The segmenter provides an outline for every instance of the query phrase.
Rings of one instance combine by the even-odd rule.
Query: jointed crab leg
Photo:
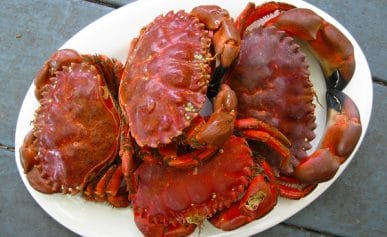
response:
[[[289,165],[290,163],[291,153],[289,148],[279,141],[274,137],[269,134],[270,133],[254,130],[247,130],[243,131],[239,131],[237,134],[242,136],[249,140],[254,140],[262,142],[272,148],[279,153],[282,158],[280,164],[280,168],[285,170]]]
[[[181,155],[177,155],[176,151],[177,147],[171,147],[173,144],[172,145],[168,144],[167,146],[159,148],[159,152],[163,159],[166,164],[172,167],[177,168],[189,168],[198,166],[200,163],[216,154],[219,148],[215,147],[208,147],[197,149],[189,153],[188,153]]]
[[[119,154],[121,159],[121,170],[127,185],[127,190],[130,194],[135,193],[136,189],[136,182],[135,178],[133,174],[136,168],[134,157],[134,144],[133,139],[130,134],[129,127],[126,122],[124,119],[122,122],[120,148]]]
[[[289,148],[291,144],[284,134],[282,134],[279,130],[272,126],[257,119],[253,118],[249,118],[245,119],[237,119],[235,123],[236,134],[244,137],[247,139],[263,142],[273,149],[279,153],[282,158],[280,164],[280,169],[285,169],[289,166],[290,162],[291,154]]]
[[[129,206],[130,202],[128,198],[128,193],[126,189],[126,185],[122,186],[123,177],[120,165],[113,165],[104,173],[100,179],[95,179],[90,182],[86,187],[84,193],[83,191],[83,195],[87,200],[98,201],[107,201],[115,207],[125,207]]]
[[[284,175],[282,175],[276,179],[276,183],[279,193],[280,196],[285,197],[291,199],[299,199],[306,196],[307,195],[317,187],[317,183],[308,184],[302,183],[296,178]]]
[[[283,143],[285,145],[290,147],[291,143],[287,137],[276,128],[264,122],[254,118],[243,118],[241,119],[237,119],[235,122],[235,129],[241,130],[244,129],[253,129],[257,130],[257,129],[263,132],[265,132],[269,134]]]

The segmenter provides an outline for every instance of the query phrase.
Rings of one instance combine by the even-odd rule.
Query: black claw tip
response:
[[[326,93],[326,97],[327,103],[328,108],[331,108],[341,113],[343,105],[346,98],[347,97],[342,91],[334,89],[328,89]]]
[[[328,89],[332,89],[343,90],[347,84],[348,83],[347,80],[344,79],[341,74],[338,70],[335,70],[330,76],[326,78],[326,81]]]

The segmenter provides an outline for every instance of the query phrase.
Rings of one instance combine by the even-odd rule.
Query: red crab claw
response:
[[[328,119],[327,127],[318,150],[308,157],[303,160],[295,169],[294,176],[302,182],[305,183],[315,183],[327,181],[334,176],[341,163],[345,161],[352,152],[359,140],[361,135],[362,129],[359,112],[354,102],[346,95],[342,91],[332,89],[327,91]]]
[[[275,178],[272,170],[268,163],[264,161],[262,164],[263,173],[257,175],[253,178],[248,187],[247,190],[239,202],[234,203],[230,208],[220,212],[210,219],[210,222],[215,226],[223,230],[233,230],[265,215],[273,209],[277,202],[277,188],[275,182]]]
[[[198,18],[206,25],[208,29],[216,31],[213,38],[214,44],[215,52],[220,58],[220,62],[223,67],[229,67],[234,61],[239,54],[240,46],[240,38],[239,33],[235,26],[233,19],[229,15],[227,11],[217,6],[211,5],[202,5],[204,6],[199,6],[192,9],[191,14]]]
[[[326,21],[311,10],[302,8],[296,8],[290,5],[281,3],[270,2],[257,7],[252,3],[248,4],[245,9],[236,21],[238,29],[242,32],[253,22],[266,16],[269,16],[261,23],[265,26],[273,25],[280,29],[285,31],[292,35],[297,37],[306,42],[315,56],[319,61],[324,73],[329,88],[333,88],[341,90],[346,86],[351,79],[355,70],[354,49],[348,38],[334,26]]]
[[[232,135],[234,127],[234,123],[236,118],[237,102],[237,98],[234,91],[230,89],[229,85],[222,84],[219,92],[215,99],[213,107],[213,112],[206,123],[203,118],[199,118],[192,122],[191,127],[187,129],[187,143],[191,145],[192,147],[197,148],[205,146],[211,146],[218,147],[222,146],[225,141]]]
[[[199,116],[192,120],[191,125],[185,132],[185,143],[189,144],[191,147],[197,149],[192,152],[182,155],[178,155],[176,142],[159,147],[159,152],[165,162],[170,166],[178,168],[185,168],[198,166],[203,161],[215,155],[221,146],[229,139],[233,132],[236,117],[237,99],[233,89],[232,91],[228,85],[223,84],[220,91],[215,99],[214,104],[213,112],[208,120],[206,121],[201,117]]]

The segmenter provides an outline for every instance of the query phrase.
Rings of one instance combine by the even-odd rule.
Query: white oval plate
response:
[[[138,34],[141,28],[153,20],[156,16],[166,13],[170,10],[185,9],[189,11],[194,7],[201,4],[216,4],[228,10],[233,17],[237,16],[247,4],[248,0],[231,0],[227,1],[213,0],[186,1],[174,0],[165,1],[161,0],[141,0],[122,7],[102,17],[83,29],[64,44],[61,48],[73,48],[82,53],[99,53],[114,57],[124,62],[126,58],[130,40]],[[305,2],[292,0],[291,3],[299,7],[310,8],[329,22],[333,24],[345,34],[351,41],[355,48],[356,70],[353,78],[344,91],[354,100],[359,109],[363,126],[363,130],[360,141],[347,161],[342,165],[334,178],[329,181],[319,185],[311,194],[300,200],[295,201],[280,198],[275,208],[267,215],[236,230],[228,232],[220,231],[207,222],[202,227],[200,236],[246,236],[261,232],[287,219],[308,205],[324,192],[340,175],[352,159],[360,144],[363,139],[368,126],[371,112],[373,95],[370,71],[365,57],[358,44],[345,28],[329,15],[317,8]],[[35,191],[27,181],[19,160],[19,153],[15,152],[17,166],[22,179],[28,190],[39,205],[50,215],[60,223],[69,229],[83,236],[142,236],[133,220],[133,213],[130,208],[122,209],[115,209],[106,204],[88,202],[77,196],[68,196],[59,194],[51,195],[45,195]],[[39,106],[34,96],[34,85],[31,85],[21,107],[17,123],[15,138],[15,146],[17,151],[22,144],[25,135],[30,131],[35,109]],[[323,81],[320,68],[312,56],[306,55],[310,64],[311,78],[316,88],[320,102],[324,102],[325,85]],[[317,137],[314,142],[314,147],[316,147],[325,125],[325,106],[318,106],[316,112],[318,127],[316,131]],[[193,235],[198,237],[198,228]],[[255,1],[258,5],[264,1]]]

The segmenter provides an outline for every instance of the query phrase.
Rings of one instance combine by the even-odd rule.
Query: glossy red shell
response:
[[[61,71],[57,71],[42,90],[41,106],[37,111],[37,115],[34,124],[34,135],[36,139],[37,154],[36,159],[36,167],[47,182],[51,184],[53,192],[73,192],[81,190],[86,182],[114,159],[117,153],[120,130],[120,119],[118,111],[101,74],[95,66],[85,63],[73,63],[69,66],[63,67]]]
[[[119,102],[128,121],[132,135],[140,146],[147,145],[153,147],[170,142],[175,137],[181,134],[183,129],[189,126],[193,118],[197,116],[205,101],[205,95],[210,77],[211,69],[208,63],[210,42],[209,33],[198,19],[182,11],[176,13],[170,12],[164,16],[160,16],[142,30],[140,36],[132,42],[120,87]]]

